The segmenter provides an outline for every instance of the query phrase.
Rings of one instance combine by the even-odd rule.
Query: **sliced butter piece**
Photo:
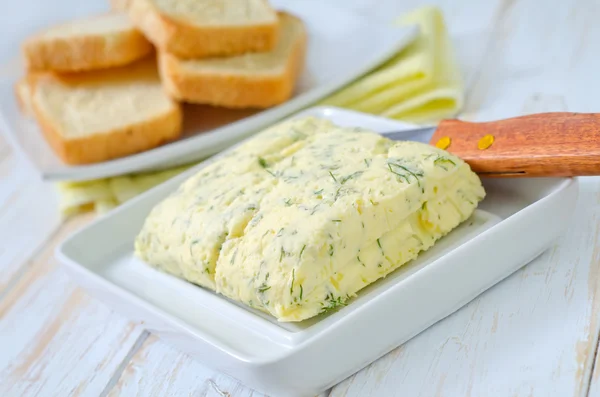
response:
[[[153,266],[186,279],[203,287],[215,289],[214,277],[216,264],[222,244],[228,239],[241,235],[246,225],[254,216],[266,191],[274,187],[272,177],[263,168],[257,159],[276,161],[286,155],[286,149],[322,129],[329,127],[329,122],[309,119],[301,121],[289,123],[267,130],[217,161],[206,167],[182,184],[177,191],[154,208],[148,217],[142,230],[136,240],[135,246],[137,255]]]
[[[334,129],[304,142],[304,147],[269,169],[276,176],[277,184],[261,201],[260,209],[241,237],[229,240],[224,244],[217,266],[216,275],[217,291],[231,298],[268,312],[283,321],[300,321],[341,304],[365,286],[392,271],[413,258],[469,216],[484,193],[478,178],[464,162],[428,145],[406,142],[393,143],[377,134],[363,132],[353,133],[343,129]]]

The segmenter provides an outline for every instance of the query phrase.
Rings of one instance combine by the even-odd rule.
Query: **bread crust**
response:
[[[40,35],[32,37],[23,44],[22,49],[27,68],[31,72],[55,71],[60,72],[72,72],[93,70],[125,65],[147,56],[154,48],[138,30],[133,29],[129,31],[116,33],[108,36],[96,35],[85,35],[66,38],[61,37],[51,38],[46,38]]]
[[[306,48],[306,31],[293,43],[293,48],[282,73],[268,75],[264,74],[244,74],[205,72],[192,73],[181,67],[181,61],[173,55],[166,53],[159,53],[159,69],[163,85],[168,93],[177,100],[186,102],[233,108],[267,108],[284,102],[292,96],[298,76],[302,73]]]
[[[277,20],[270,24],[264,24],[249,26],[194,26],[188,23],[170,17],[163,14],[152,5],[149,0],[131,0],[128,7],[129,14],[132,21],[160,51],[171,53],[181,58],[202,58],[216,56],[230,56],[250,52],[261,52],[273,50],[279,37],[279,24]]]
[[[41,109],[36,100],[35,92],[38,82],[45,78],[53,78],[53,76],[47,75],[30,78],[30,85],[32,92],[32,98],[31,102],[33,111],[44,136],[56,154],[67,164],[76,165],[90,164],[114,159],[148,150],[180,137],[182,129],[182,110],[178,103],[173,102],[173,106],[169,111],[138,123],[120,127],[112,130],[83,137],[67,139],[61,134],[60,129]]]

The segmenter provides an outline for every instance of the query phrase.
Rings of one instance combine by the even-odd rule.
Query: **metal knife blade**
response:
[[[430,143],[431,139],[437,128],[436,126],[429,126],[427,127],[422,127],[413,129],[398,131],[394,131],[379,133],[382,135],[392,140],[403,141],[415,141],[425,143]]]

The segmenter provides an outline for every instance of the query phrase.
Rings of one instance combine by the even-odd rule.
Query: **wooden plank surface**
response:
[[[132,358],[123,372],[121,377],[110,392],[109,396],[189,396],[193,395],[222,397],[227,395],[239,397],[259,397],[264,395],[243,386],[234,379],[209,369],[186,354],[178,351],[165,344],[155,337],[151,336],[144,341],[142,346]]]
[[[597,282],[600,210],[600,179],[584,178],[582,184],[578,208],[570,228],[551,250],[459,311],[334,388],[331,396],[380,395],[403,395],[420,396],[443,395],[586,396],[598,334],[598,297]],[[505,1],[497,14],[492,42],[468,97],[466,113],[471,120],[491,120],[534,112],[555,111],[598,111],[597,104],[579,88],[598,85],[597,79],[590,78],[598,67],[599,57],[586,56],[582,60],[580,55],[594,53],[595,44],[585,36],[593,31],[600,37],[593,17],[599,17],[598,7],[582,7],[582,2],[553,2],[552,7],[540,7],[539,1]]]
[[[39,253],[34,256],[26,271],[13,285],[0,302],[0,339],[2,343],[2,353],[0,357],[0,396],[48,395],[97,395],[101,393],[124,360],[128,359],[128,354],[143,331],[141,327],[130,323],[124,318],[114,313],[102,304],[92,299],[76,286],[57,264],[53,256],[54,246],[67,235],[78,227],[90,221],[90,217],[82,216],[64,224]]]
[[[568,230],[550,251],[449,317],[332,389],[331,396],[389,396],[396,395],[425,396],[550,395],[571,396],[600,396],[598,365],[592,375],[600,325],[598,319],[598,267],[600,263],[600,178],[587,178],[583,181],[577,212]],[[56,243],[75,228],[89,221],[85,216],[58,226],[51,186],[42,183],[0,141],[0,241],[7,242],[0,247],[0,395],[223,396],[260,395],[165,344],[78,290],[51,257]],[[600,6],[596,0],[568,0],[562,1],[520,0],[466,1],[440,0],[431,2],[443,8],[469,91],[464,119],[487,120],[540,111],[599,111],[593,94],[600,88],[600,79],[595,78],[600,66],[596,43],[600,37]],[[422,4],[417,0],[327,0],[385,20]]]
[[[8,155],[4,160],[0,160],[0,173],[3,177],[0,181],[0,239],[3,243],[0,247],[0,297],[4,295],[12,282],[18,278],[17,276],[28,268],[28,260],[55,231],[59,227],[61,221],[56,205],[55,193],[52,186],[39,180],[24,164],[12,155]]]

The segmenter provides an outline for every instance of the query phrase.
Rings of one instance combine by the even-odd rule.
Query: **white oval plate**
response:
[[[281,105],[265,110],[233,110],[203,106],[185,106],[184,136],[176,141],[148,151],[118,159],[90,165],[70,166],[63,163],[54,153],[44,139],[35,121],[24,117],[19,111],[13,88],[17,78],[24,72],[15,66],[9,76],[0,82],[0,115],[1,129],[14,147],[26,155],[45,180],[87,180],[174,166],[200,160],[218,152],[249,135],[319,100],[382,63],[407,45],[415,37],[416,29],[399,27],[361,16],[341,8],[317,2],[279,0],[271,2],[279,9],[288,10],[304,20],[308,31],[308,48],[305,71],[298,83],[294,97]]]

